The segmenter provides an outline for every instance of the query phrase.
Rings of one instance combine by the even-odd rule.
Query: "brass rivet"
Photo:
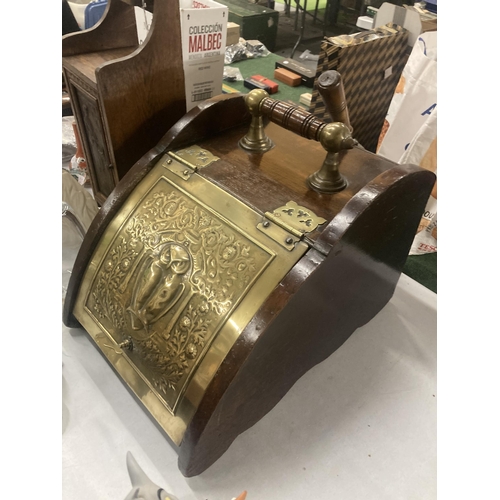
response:
[[[270,222],[269,221],[265,221],[261,224],[264,225],[262,226],[266,228],[270,226]]]
[[[293,239],[290,237],[288,237],[285,241],[285,243],[289,245],[293,243]]]
[[[133,350],[133,343],[131,339],[130,338],[118,344],[118,347],[122,349],[127,349],[131,351]]]
[[[167,162],[167,164],[171,164],[172,163],[172,159],[168,159]]]
[[[190,173],[189,172],[187,169],[183,171],[183,175],[186,176]]]

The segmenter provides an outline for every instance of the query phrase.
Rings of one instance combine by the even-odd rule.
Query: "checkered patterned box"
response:
[[[312,95],[310,112],[327,122],[332,122],[317,88],[317,79],[325,70],[337,70],[342,76],[351,125],[353,129],[353,135],[363,147],[370,151],[375,152],[386,114],[402,71],[408,58],[407,31],[398,25],[390,24],[354,35],[342,35],[325,39],[322,43]]]

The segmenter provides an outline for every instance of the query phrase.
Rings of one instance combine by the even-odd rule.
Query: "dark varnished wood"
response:
[[[178,0],[163,0],[155,2],[153,21],[148,36],[142,45],[138,46],[134,7],[120,0],[109,0],[107,8],[100,22],[91,29],[63,37],[63,68],[74,109],[75,117],[82,132],[82,140],[95,197],[102,205],[117,183],[144,154],[156,145],[168,129],[186,113],[185,91],[180,28],[180,17]],[[89,99],[94,99],[97,103],[92,108],[92,131],[86,131],[89,115],[84,116],[81,100],[86,100],[86,109],[90,112]],[[101,140],[96,141],[95,133],[99,129],[102,136]]]
[[[232,129],[225,134],[211,137],[197,144],[221,158],[221,160],[201,170],[199,174],[218,184],[256,210],[263,213],[274,210],[292,200],[330,221],[354,195],[358,191],[377,175],[396,164],[359,148],[355,148],[341,153],[340,173],[347,179],[347,188],[336,195],[319,193],[308,188],[306,178],[321,167],[327,153],[319,142],[296,135],[273,123],[266,125],[266,132],[276,145],[273,149],[263,154],[250,154],[238,147],[238,141],[246,132],[246,125]],[[314,239],[318,233],[324,229],[324,225],[318,228],[318,232],[311,233],[310,237]]]
[[[342,78],[338,71],[330,70],[321,74],[317,80],[318,90],[325,105],[327,111],[333,122],[342,122],[352,131],[352,127],[350,124],[349,116]]]
[[[321,129],[325,126],[324,122],[299,106],[294,106],[282,101],[276,100],[269,98],[264,98],[261,103],[260,109],[261,113],[268,117],[269,120],[299,135],[308,139],[312,139],[318,141]]]
[[[312,248],[308,251],[270,296],[242,333],[229,353],[209,386],[180,448],[179,468],[186,477],[200,474],[223,454],[237,436],[257,422],[276,405],[297,380],[308,370],[325,359],[343,344],[354,331],[374,317],[390,299],[394,291],[434,180],[433,174],[412,166],[398,166],[382,174],[360,191],[331,222],[322,238],[333,245],[326,257]]]
[[[263,213],[291,199],[325,217],[327,221],[312,237],[312,246],[268,297],[238,338],[211,381],[178,449],[180,470],[187,476],[200,474],[222,455],[238,435],[253,425],[272,409],[302,375],[341,346],[354,331],[374,317],[392,296],[435,179],[434,174],[412,165],[399,165],[357,148],[342,154],[341,170],[348,180],[348,187],[340,193],[329,195],[308,191],[305,180],[324,158],[325,150],[316,142],[302,138],[274,124],[268,124],[266,131],[276,144],[274,149],[263,155],[248,154],[237,147],[237,142],[245,133],[250,118],[243,107],[243,96],[226,96],[205,103],[187,114],[126,174],[105,203],[89,229],[75,263],[64,306],[63,320],[67,326],[79,326],[72,313],[81,280],[104,231],[130,194],[166,151],[195,143],[219,156],[220,160],[198,172]]]

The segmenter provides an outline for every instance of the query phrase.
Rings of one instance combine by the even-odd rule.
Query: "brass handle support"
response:
[[[257,89],[246,94],[245,101],[247,107],[252,117],[250,127],[248,132],[239,142],[240,147],[250,152],[263,153],[273,148],[275,143],[265,134],[263,122],[263,115],[261,111],[262,101],[268,97],[268,93],[263,90]]]
[[[338,122],[327,124],[321,131],[320,138],[320,142],[327,152],[326,157],[321,168],[308,177],[307,182],[310,188],[316,191],[324,193],[333,193],[343,190],[347,185],[345,178],[339,173],[340,155],[341,151],[353,148],[358,142],[352,138],[349,128],[343,123]]]
[[[329,193],[340,191],[346,187],[346,182],[339,172],[340,154],[342,150],[350,149],[359,143],[352,138],[349,126],[340,122],[327,124],[302,108],[269,98],[268,94],[259,88],[248,93],[245,97],[245,101],[252,116],[252,121],[248,133],[239,141],[239,145],[248,152],[263,153],[274,147],[273,142],[266,136],[263,123],[263,115],[267,116],[271,121],[308,139],[319,141],[328,153],[321,168],[307,179],[307,183],[310,188],[318,192]]]

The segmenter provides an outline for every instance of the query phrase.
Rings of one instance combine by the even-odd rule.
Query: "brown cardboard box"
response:
[[[227,25],[227,33],[226,46],[233,45],[239,42],[240,34],[240,26],[237,24],[233,22],[228,22]]]
[[[275,79],[284,83],[290,86],[295,87],[301,85],[301,76],[296,74],[283,68],[277,68],[274,72],[274,77]]]
[[[435,31],[437,31],[437,17],[436,19],[430,20],[422,20],[422,32]]]

